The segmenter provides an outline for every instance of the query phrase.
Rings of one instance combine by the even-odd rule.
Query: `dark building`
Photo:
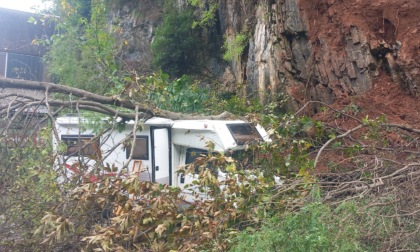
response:
[[[42,57],[46,51],[45,47],[33,44],[34,39],[45,39],[52,35],[54,31],[54,27],[51,25],[47,26],[43,25],[39,21],[35,24],[28,21],[31,19],[40,19],[39,15],[32,13],[0,8],[0,77],[24,79],[38,81],[47,81],[47,76],[45,67],[42,61]]]

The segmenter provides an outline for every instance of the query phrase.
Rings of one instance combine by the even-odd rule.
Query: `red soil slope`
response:
[[[379,40],[390,44],[401,43],[402,47],[399,51],[396,61],[400,69],[404,69],[412,74],[416,78],[420,76],[420,2],[416,0],[356,0],[352,1],[334,0],[300,0],[300,11],[307,19],[309,38],[316,50],[316,39],[321,38],[328,40],[330,49],[345,54],[342,40],[344,31],[348,30],[351,26],[355,26],[366,35],[371,48],[376,47]],[[407,124],[416,128],[420,128],[420,105],[418,98],[399,87],[383,70],[373,82],[373,89],[361,97],[356,97],[339,100],[333,105],[341,109],[351,103],[361,107],[360,116],[369,115],[370,119],[384,114],[389,122]]]

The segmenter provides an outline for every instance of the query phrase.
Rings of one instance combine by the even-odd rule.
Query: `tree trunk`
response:
[[[0,88],[2,88],[4,94],[0,98],[13,97],[15,103],[17,99],[20,104],[27,104],[30,99],[33,106],[46,105],[56,107],[78,107],[79,109],[92,111],[114,116],[117,115],[125,119],[134,119],[136,114],[134,112],[136,106],[138,106],[139,116],[146,120],[152,117],[162,117],[175,120],[180,119],[190,120],[191,119],[228,119],[235,116],[228,112],[224,112],[219,115],[188,114],[153,108],[148,104],[118,96],[103,96],[80,89],[52,83],[23,80],[18,79],[0,78]],[[49,96],[55,93],[66,94],[73,97],[67,101],[53,99]],[[0,106],[0,115],[7,114],[11,107],[10,104]],[[28,95],[25,90],[32,90],[44,92],[43,96]],[[133,112],[121,112],[121,109],[132,110]]]

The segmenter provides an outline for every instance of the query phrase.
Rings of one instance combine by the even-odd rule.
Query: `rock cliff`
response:
[[[390,80],[411,96],[416,96],[420,79],[419,56],[420,29],[417,14],[420,10],[417,0],[362,0],[352,1],[330,0],[219,0],[216,25],[211,28],[208,44],[215,53],[203,54],[203,71],[224,83],[226,90],[233,89],[238,83],[246,86],[247,94],[251,96],[259,95],[263,101],[271,96],[283,93],[290,97],[287,108],[291,110],[296,109],[311,100],[321,101],[330,104],[340,99],[369,92],[381,76],[390,76]],[[122,36],[127,42],[122,57],[138,70],[147,71],[150,67],[150,45],[153,40],[153,33],[161,18],[162,1],[129,1],[114,14],[122,20]],[[221,47],[224,39],[232,40],[239,33],[248,35],[248,44],[240,57],[233,59],[228,63],[221,59],[221,52],[213,48]],[[318,106],[309,107],[308,113],[312,114],[318,112]]]

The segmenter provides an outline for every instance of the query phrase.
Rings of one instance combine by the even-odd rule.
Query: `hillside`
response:
[[[420,182],[420,106],[418,102],[420,33],[420,5],[417,0],[163,0],[52,0],[57,4],[52,11],[35,22],[56,24],[56,34],[32,40],[31,47],[46,46],[48,52],[44,58],[52,83],[13,78],[0,78],[0,88],[6,91],[16,87],[25,91],[2,93],[0,148],[0,251],[15,251],[418,251],[420,247]],[[39,97],[28,91],[37,90]]]
[[[224,84],[224,90],[233,91],[237,84],[245,84],[248,96],[254,96],[259,92],[262,99],[268,94],[285,93],[292,98],[286,106],[290,110],[296,110],[308,101],[315,100],[331,104],[335,103],[346,105],[347,97],[365,95],[370,99],[383,97],[383,93],[375,95],[378,89],[385,90],[388,85],[393,95],[383,99],[382,111],[392,111],[396,117],[405,115],[408,111],[399,111],[390,104],[404,100],[411,100],[417,95],[417,86],[420,79],[418,54],[419,54],[419,25],[417,15],[420,7],[415,0],[399,1],[358,1],[354,2],[327,0],[311,1],[307,0],[263,1],[234,1],[226,0],[220,1],[216,15],[217,21],[214,26],[206,30],[206,46],[203,50],[209,53],[200,55],[201,74],[212,76]],[[147,72],[150,67],[150,46],[154,31],[162,17],[159,1],[153,4],[149,1],[129,2],[114,14],[125,18],[123,24],[127,29],[125,34],[129,44],[129,49],[123,51],[123,56],[138,69]],[[233,40],[238,34],[245,33],[249,34],[248,44],[239,57],[226,62],[221,59],[223,40]],[[140,11],[148,9],[147,14],[137,18],[130,10],[136,10],[137,6]],[[309,115],[317,113],[319,106],[314,105],[308,111]],[[390,100],[397,89],[393,86],[399,87],[397,101]],[[410,118],[414,123],[417,110],[413,109]]]

